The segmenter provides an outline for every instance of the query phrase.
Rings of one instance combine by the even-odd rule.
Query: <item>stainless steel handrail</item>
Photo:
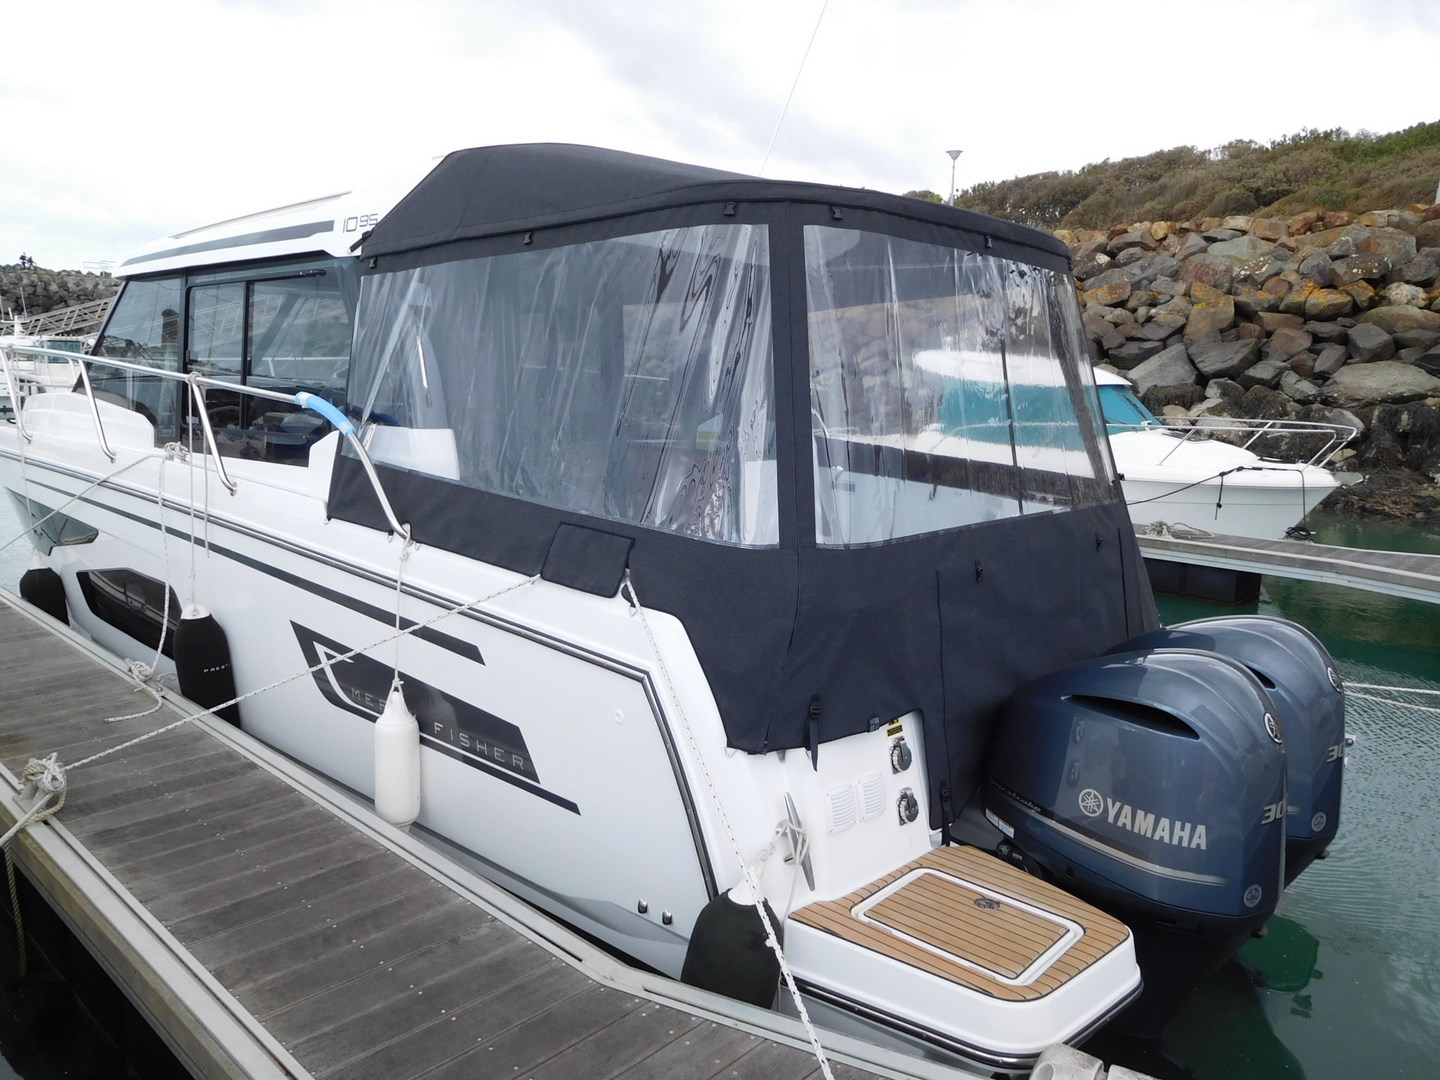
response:
[[[117,453],[110,447],[104,432],[103,425],[89,377],[88,371],[84,363],[80,361],[78,365],[81,380],[84,386],[87,400],[101,450],[111,462],[115,461]],[[72,359],[72,363],[77,362]]]
[[[0,364],[3,368],[11,403],[12,414],[18,431],[27,443],[32,441],[32,437],[28,432],[24,424],[22,416],[23,408],[11,367],[11,362],[13,358],[13,349],[9,345],[0,349]]]
[[[1354,426],[1310,421],[1207,417],[1170,417],[1159,425],[1150,423],[1126,424],[1109,421],[1107,427],[1129,431],[1158,431],[1175,437],[1177,445],[1161,459],[1162,463],[1178,450],[1180,445],[1193,440],[1199,441],[1229,434],[1248,435],[1240,448],[1249,449],[1265,436],[1325,436],[1325,444],[1302,463],[1321,467],[1359,433]]]
[[[368,453],[358,437],[353,422],[332,404],[310,392],[286,394],[205,376],[143,365],[104,356],[78,354],[32,346],[12,346],[13,350],[30,355],[60,358],[79,365],[83,384],[102,449],[113,462],[115,457],[105,438],[93,390],[88,376],[87,365],[96,364],[188,384],[197,407],[207,448],[214,461],[218,477],[233,495],[236,489],[221,460],[204,397],[203,388],[212,388],[301,407],[318,414],[338,430],[354,450],[372,486],[391,530],[407,542],[412,538],[409,526],[399,521]],[[5,373],[9,377],[8,362]]]
[[[199,385],[198,377],[192,375],[187,381],[199,415],[206,446],[208,447],[216,470],[217,477],[223,486],[233,495],[237,489],[236,482],[229,477],[217,444],[204,398],[204,389]]]

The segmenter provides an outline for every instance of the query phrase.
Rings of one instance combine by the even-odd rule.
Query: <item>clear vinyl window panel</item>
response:
[[[971,251],[851,230],[812,226],[805,229],[817,542],[831,546],[876,543],[1026,514],[1055,512],[1113,499],[1110,465],[1102,450],[1093,389],[1071,281],[1065,275]]]
[[[363,436],[374,460],[484,490],[573,511],[729,544],[773,547],[778,541],[772,402],[771,310],[767,237],[764,226],[730,225],[679,228],[538,251],[449,262],[373,276],[363,282],[351,394],[365,422]]]

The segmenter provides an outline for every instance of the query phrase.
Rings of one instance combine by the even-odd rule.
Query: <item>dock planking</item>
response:
[[[1277,540],[1219,535],[1154,535],[1142,528],[1136,531],[1142,556],[1152,559],[1327,583],[1440,604],[1440,555],[1360,549],[1293,540]]]
[[[815,1077],[821,1072],[809,1050],[594,979],[541,943],[317,801],[203,724],[187,724],[69,772],[66,803],[56,820],[106,873],[125,903],[137,906],[203,975],[198,980],[269,1048],[269,1076],[362,1077]],[[61,764],[72,763],[173,722],[179,714],[171,703],[148,715],[106,724],[107,718],[143,711],[153,702],[125,676],[5,596],[0,596],[0,651],[10,683],[24,687],[0,718],[0,761],[17,776],[28,759],[59,751]],[[191,1070],[204,1075],[265,1075],[252,1049],[232,1054],[220,1039],[186,1030],[198,1014],[174,985],[146,993],[155,973],[135,971],[127,989]],[[27,832],[13,842],[17,861],[33,876],[40,847]],[[125,984],[126,972],[116,945],[105,964]],[[77,903],[62,913],[73,926],[90,917]],[[874,1075],[836,1061],[837,1077]],[[50,902],[65,909],[64,888],[53,888]],[[909,1070],[880,1055],[892,1076]],[[934,1065],[916,1063],[923,1075],[939,1075]]]

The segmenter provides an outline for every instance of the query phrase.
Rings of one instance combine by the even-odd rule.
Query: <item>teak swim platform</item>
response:
[[[1030,1000],[1051,992],[1127,940],[1124,925],[1047,884],[969,847],[939,847],[900,869],[841,899],[812,904],[794,913],[797,921],[887,954],[924,971],[1005,1000]],[[969,909],[963,919],[949,920],[943,913]]]

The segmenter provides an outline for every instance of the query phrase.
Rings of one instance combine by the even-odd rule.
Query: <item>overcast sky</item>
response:
[[[1309,127],[1388,132],[1440,118],[1430,72],[1440,54],[1440,4],[1430,0],[1209,0],[1205,3],[1055,0],[195,0],[12,0],[0,18],[7,59],[0,69],[0,263],[29,252],[41,266],[59,269],[122,258],[150,239],[229,217],[350,188],[412,162],[467,146],[530,141],[581,142],[777,178],[814,180],[893,191],[950,189],[950,149],[960,149],[957,187],[1188,145],[1207,149],[1240,137],[1265,142]],[[767,162],[765,155],[793,84],[795,91]]]

